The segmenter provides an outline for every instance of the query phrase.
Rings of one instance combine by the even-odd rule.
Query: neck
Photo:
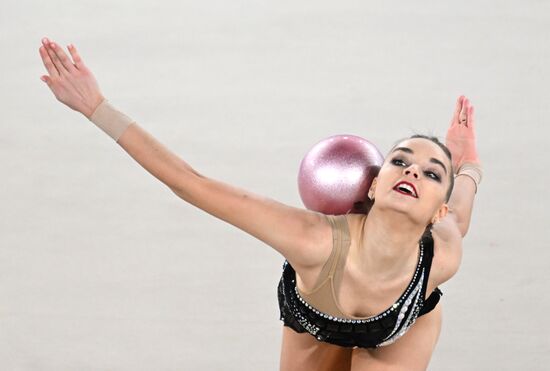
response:
[[[361,270],[378,277],[387,279],[398,278],[412,264],[416,265],[419,248],[419,242],[425,230],[426,225],[420,225],[405,214],[389,209],[379,209],[375,203],[364,220],[362,239],[357,249],[357,261]]]

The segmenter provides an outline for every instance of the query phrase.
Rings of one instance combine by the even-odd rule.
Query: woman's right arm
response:
[[[49,74],[41,77],[60,102],[81,113],[112,137],[125,151],[145,169],[171,189],[180,198],[212,215],[233,225],[266,243],[282,254],[297,270],[315,267],[324,262],[330,254],[332,246],[332,230],[324,214],[286,205],[269,198],[260,196],[234,186],[206,177],[198,172],[166,147],[129,117],[119,111],[105,100],[91,71],[85,64],[74,46],[69,48],[72,62],[59,46],[44,39],[39,51]]]
[[[117,142],[128,154],[150,173],[165,184],[178,196],[185,201],[259,239],[279,252],[297,269],[308,269],[323,263],[329,257],[332,244],[332,234],[330,226],[326,220],[324,214],[287,205],[277,201],[202,175],[173,153],[137,124],[133,123],[126,129]]]

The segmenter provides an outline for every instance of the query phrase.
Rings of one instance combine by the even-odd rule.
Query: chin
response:
[[[388,211],[390,210],[396,212],[409,215],[413,213],[418,210],[418,205],[417,201],[420,200],[415,198],[410,200],[401,198],[401,196],[395,197],[392,195],[382,200],[376,199],[375,206],[381,210]],[[410,197],[409,195],[404,197]]]
[[[387,199],[383,201],[377,199],[375,203],[379,209],[388,210],[392,210],[401,212],[406,213],[410,213],[413,207],[410,202],[406,202],[402,200],[391,198],[392,199]]]

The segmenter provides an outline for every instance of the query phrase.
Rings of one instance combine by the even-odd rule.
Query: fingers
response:
[[[460,119],[460,123],[466,127],[466,128],[470,128],[472,130],[476,129],[475,128],[474,112],[474,108],[470,103],[469,99],[465,99],[464,102],[463,108],[461,112]]]
[[[71,54],[71,56],[77,69],[81,69],[84,67],[84,63],[83,63],[81,58],[78,52],[73,44],[70,44],[68,47],[69,51]]]
[[[59,77],[59,72],[53,62],[46,46],[48,41],[45,37],[42,41],[44,45],[40,47],[39,51],[42,58],[44,64],[50,76],[55,77]]]
[[[44,37],[43,42],[44,46],[51,62],[55,68],[56,72],[56,74],[51,76],[60,76],[63,74],[64,70],[62,65],[53,49],[51,47],[51,41]]]
[[[454,113],[457,118],[461,110],[463,102],[464,97],[465,99],[464,95],[461,95],[457,100],[455,107],[455,109]]]
[[[455,109],[453,113],[453,117],[451,122],[451,126],[457,125],[459,121],[459,116],[462,106],[462,104],[464,97],[462,94],[457,100],[455,107]]]
[[[57,76],[64,76],[69,74],[75,71],[76,67],[72,63],[63,50],[56,43],[52,42],[45,37],[42,41],[46,50],[50,60],[53,65],[57,71]]]
[[[469,101],[466,97],[463,102],[462,108],[459,115],[459,123],[462,124],[467,124],[468,114]]]
[[[474,108],[472,105],[469,110],[468,117],[468,126],[472,129],[470,130],[475,130],[474,110]]]
[[[50,45],[53,51],[55,56],[59,62],[62,69],[65,69],[61,71],[71,73],[75,71],[76,69],[72,62],[64,51],[60,46],[53,42],[51,42]],[[58,70],[60,69],[58,66]]]

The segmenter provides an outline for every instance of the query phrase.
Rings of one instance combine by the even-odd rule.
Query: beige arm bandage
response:
[[[455,178],[461,175],[464,175],[469,177],[474,181],[475,185],[475,193],[477,193],[478,186],[481,182],[483,171],[482,173],[482,168],[480,164],[470,163],[463,163],[459,168],[456,175],[455,173]]]
[[[95,110],[92,114],[89,119],[92,122],[112,138],[117,141],[125,130],[133,123],[137,122],[121,112],[109,103],[107,99],[104,99]]]

